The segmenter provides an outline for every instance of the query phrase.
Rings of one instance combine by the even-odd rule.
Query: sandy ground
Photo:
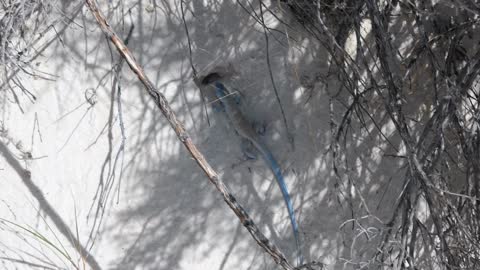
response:
[[[55,42],[37,60],[39,70],[49,73],[50,81],[24,76],[23,84],[38,97],[33,104],[24,96],[20,97],[24,113],[3,94],[2,113],[3,141],[17,162],[17,170],[5,154],[0,160],[2,187],[0,191],[0,269],[33,269],[40,265],[52,267],[90,269],[94,260],[103,269],[279,269],[270,257],[260,249],[179,142],[171,128],[125,64],[121,73],[121,117],[118,106],[118,92],[112,95],[113,74],[112,66],[118,63],[119,56],[107,43],[85,7],[63,33],[61,42]],[[241,93],[243,110],[250,120],[266,125],[265,140],[281,165],[291,194],[300,228],[303,252],[306,258],[324,263],[327,269],[350,269],[370,257],[369,241],[375,242],[380,229],[379,221],[365,213],[366,208],[381,219],[390,210],[400,183],[394,181],[398,165],[380,156],[390,146],[377,144],[378,134],[353,133],[347,155],[352,164],[349,181],[335,177],[330,149],[331,137],[330,117],[342,119],[341,106],[336,102],[330,111],[331,96],[340,86],[334,79],[327,77],[328,61],[326,52],[295,29],[287,29],[267,14],[266,23],[278,31],[268,32],[268,55],[274,80],[294,142],[290,144],[269,73],[264,31],[249,14],[232,1],[192,1],[186,13],[192,47],[192,62],[201,75],[218,66],[229,67],[231,72],[224,83]],[[109,7],[108,18],[119,34],[125,37],[131,24],[136,25],[128,45],[153,82],[166,97],[198,146],[263,232],[294,262],[295,244],[281,194],[271,173],[262,160],[246,161],[240,147],[240,138],[230,127],[224,117],[211,109],[211,104],[203,105],[199,89],[193,81],[187,40],[178,1],[158,1],[156,10],[149,2],[125,3],[124,9]],[[88,260],[78,254],[73,238],[77,239],[90,255]],[[365,227],[364,231],[352,227],[352,218],[358,219]],[[29,169],[31,176],[20,177],[19,168]],[[54,36],[50,31],[45,40]],[[122,132],[125,138],[122,152]]]

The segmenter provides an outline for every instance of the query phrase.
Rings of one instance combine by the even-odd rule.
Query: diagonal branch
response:
[[[142,68],[137,62],[132,54],[110,26],[103,15],[100,12],[94,0],[86,0],[87,5],[105,35],[114,45],[144,86],[147,92],[167,119],[179,139],[184,145],[191,155],[206,174],[210,181],[222,195],[225,201],[238,217],[243,225],[250,233],[255,240],[267,253],[271,255],[275,262],[287,270],[293,270],[294,268],[287,260],[283,253],[263,235],[248,214],[238,202],[218,176],[218,175],[195,145],[186,131],[182,123],[178,121],[166,99],[156,88],[146,75]]]

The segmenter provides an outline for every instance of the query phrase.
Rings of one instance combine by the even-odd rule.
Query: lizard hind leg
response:
[[[225,112],[225,108],[223,104],[220,102],[213,102],[212,104],[212,108],[215,112],[219,113],[221,112]]]
[[[254,121],[252,124],[252,126],[256,133],[262,136],[264,136],[266,133],[266,124],[264,123]]]
[[[247,160],[256,160],[258,157],[258,152],[254,145],[248,140],[246,139],[242,139],[240,144],[242,151],[244,154]]]
[[[233,95],[233,98],[235,102],[237,105],[241,105],[242,102],[240,101],[242,101],[240,92],[239,91],[235,91],[232,95]]]

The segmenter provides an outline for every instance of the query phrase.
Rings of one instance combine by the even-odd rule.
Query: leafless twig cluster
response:
[[[35,68],[32,64],[32,57],[36,53],[34,49],[35,45],[43,36],[46,30],[45,25],[45,21],[51,8],[47,1],[35,0],[18,0],[14,1],[1,1],[0,16],[0,62],[2,67],[1,76],[2,77],[1,86],[2,90],[7,89],[11,91],[11,96],[22,110],[19,100],[18,91],[19,88],[31,101],[35,101],[35,97],[27,88],[23,86],[22,82],[16,75],[21,72],[34,76],[39,76],[34,73]]]
[[[333,98],[341,102],[345,109],[340,121],[332,118],[334,137],[331,150],[335,159],[334,169],[341,179],[353,168],[347,157],[348,148],[354,145],[349,134],[365,130],[373,137],[378,136],[377,143],[383,146],[382,158],[392,157],[397,160],[398,168],[403,174],[403,184],[389,218],[384,220],[375,254],[368,264],[362,264],[359,268],[404,269],[476,269],[480,267],[480,198],[479,194],[480,166],[479,91],[477,83],[480,70],[480,50],[476,33],[479,25],[480,6],[477,1],[383,1],[367,0],[357,1],[341,0],[319,1],[283,1],[311,37],[317,39],[332,56],[331,70],[335,70],[341,85]],[[356,44],[354,53],[346,53],[346,42],[350,34]],[[385,132],[387,126],[394,127],[392,132]],[[363,210],[372,215],[365,204]]]
[[[26,78],[50,80],[55,80],[56,76],[41,69],[40,65],[40,61],[36,61],[48,47],[58,40],[62,41],[60,37],[80,12],[82,7],[82,2],[72,1],[60,4],[56,1],[30,0],[2,0],[0,3],[0,90],[4,92],[7,100],[15,103],[23,113],[22,100],[28,100],[33,103],[37,98],[28,88],[22,80]],[[77,3],[77,6],[71,11],[64,13],[72,3]],[[26,77],[19,76],[17,75],[26,75]]]

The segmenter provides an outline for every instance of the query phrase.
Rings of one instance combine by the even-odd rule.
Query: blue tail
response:
[[[296,243],[297,248],[298,266],[303,265],[303,256],[301,250],[300,243],[298,226],[296,221],[292,203],[290,196],[281,171],[280,167],[277,162],[273,156],[268,150],[264,149],[263,153],[266,160],[271,169],[274,174],[281,191],[288,210],[288,212]]]
[[[298,226],[296,221],[292,203],[289,195],[288,190],[283,177],[280,167],[275,159],[266,146],[259,141],[255,142],[251,137],[250,139],[261,151],[266,161],[270,167],[276,179],[282,193],[284,200],[286,204],[296,243],[297,250],[298,266],[303,265],[303,256],[301,251],[299,235]],[[215,94],[218,99],[225,97],[228,93],[223,84],[217,81],[215,84]]]

